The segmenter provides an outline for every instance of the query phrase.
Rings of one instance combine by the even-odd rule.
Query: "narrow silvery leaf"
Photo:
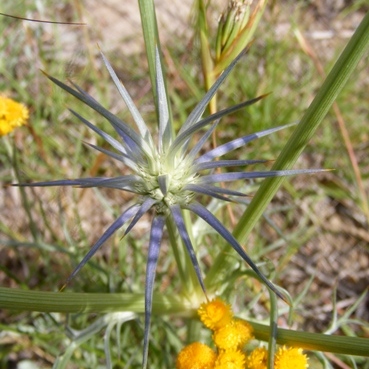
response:
[[[13,186],[24,187],[42,187],[63,186],[80,186],[88,184],[92,184],[93,186],[97,185],[102,181],[108,179],[107,177],[97,177],[93,178],[88,178],[74,179],[70,180],[70,179],[61,180],[47,181],[28,183],[17,184],[13,184]]]
[[[260,138],[278,131],[292,126],[297,123],[292,123],[282,126],[280,126],[255,133],[238,138],[231,141],[225,144],[219,146],[209,151],[195,160],[196,163],[200,163],[205,161],[209,161],[216,158],[221,156],[229,152],[241,147],[250,142],[256,139]]]
[[[121,215],[104,233],[99,239],[92,247],[68,278],[64,286],[68,284],[88,261],[106,241],[120,228],[132,217],[136,214],[139,209],[139,205],[133,205],[124,212]]]
[[[118,151],[122,153],[123,154],[128,155],[128,152],[126,148],[118,141],[100,129],[84,118],[72,109],[68,110],[79,119],[87,126],[92,130],[98,134],[107,142]]]
[[[196,184],[191,183],[184,186],[184,190],[199,192],[200,192],[199,188],[205,188],[213,192],[214,192],[231,196],[240,196],[242,197],[249,196],[245,194],[238,191],[232,190],[225,188],[214,186],[207,184],[206,185]]]
[[[222,195],[215,191],[205,185],[203,186],[194,184],[192,185],[186,186],[187,189],[191,189],[191,191],[193,191],[197,193],[206,195],[224,201],[233,202],[233,200],[227,197]]]
[[[114,147],[118,149],[116,145],[112,141],[118,142],[101,130],[95,126],[72,109],[68,109],[91,129],[99,134],[108,142]],[[130,147],[126,140],[129,136],[120,129],[118,125],[110,123],[119,135],[123,141],[124,150],[120,150],[118,151],[123,152],[128,155],[130,150],[129,149]],[[85,98],[93,102],[93,104],[100,105],[94,98],[82,89],[77,85],[71,81],[69,81]],[[135,144],[136,151],[142,151],[141,148],[137,148],[137,144]],[[125,124],[124,121],[120,123]],[[128,129],[131,129],[128,127],[127,125]]]
[[[264,163],[268,161],[266,160],[217,160],[219,161],[215,161],[203,162],[193,166],[193,170],[195,171],[199,171],[209,169],[219,168],[224,167],[243,166],[260,163]]]
[[[165,216],[155,216],[152,222],[149,245],[146,269],[145,297],[145,317],[144,340],[143,360],[142,367],[146,369],[147,363],[148,351],[149,343],[150,325],[152,309],[153,290],[157,264],[163,232],[163,228],[165,223]]]
[[[219,120],[217,120],[206,132],[195,145],[188,154],[187,157],[187,158],[191,163],[195,158],[196,156],[203,146],[213,132],[217,126],[219,122]]]
[[[238,180],[247,179],[274,177],[288,176],[300,174],[309,174],[318,173],[326,170],[316,169],[305,169],[303,170],[293,170],[271,171],[266,171],[244,172],[235,172],[216,174],[209,175],[203,176],[198,179],[198,183],[204,184],[208,183],[227,182]]]
[[[120,81],[110,63],[101,50],[100,53],[103,59],[104,63],[120,94],[127,106],[138,128],[140,133],[145,139],[151,147],[154,147],[152,138],[150,133],[141,115],[135,105],[131,97],[121,81]]]
[[[185,130],[180,133],[176,138],[170,148],[170,155],[175,154],[179,148],[183,148],[186,142],[188,142],[196,132],[203,128],[215,120],[219,120],[222,117],[245,107],[253,104],[261,99],[266,95],[262,95],[229,108],[224,109],[205,118],[192,125]]]
[[[128,153],[138,161],[142,161],[141,151],[142,152],[141,146],[131,139],[129,135],[123,130],[122,129],[120,125],[111,123],[116,132],[117,132],[124,142],[126,146],[125,147]],[[86,99],[90,100],[95,104],[100,105],[95,99],[77,85],[70,81],[70,82]],[[152,150],[154,150],[154,146],[152,144]],[[76,113],[70,109],[75,115],[76,115]],[[125,123],[121,121],[122,124],[127,124]],[[128,129],[130,129],[129,125],[128,127],[127,125]],[[82,120],[80,115],[79,118]]]
[[[97,182],[89,182],[80,186],[85,188],[90,187],[117,188],[115,189],[126,190],[137,193],[136,186],[140,186],[143,182],[141,177],[136,175],[126,175],[117,177],[107,178]]]
[[[159,187],[163,195],[165,196],[167,193],[169,185],[168,181],[169,181],[168,175],[166,174],[165,174],[157,177],[158,181]]]
[[[264,275],[254,263],[251,259],[246,253],[238,242],[233,236],[215,216],[208,210],[204,207],[198,203],[195,202],[183,207],[195,213],[205,221],[221,235],[234,249],[241,257],[254,271],[267,287],[271,289],[275,293],[283,300],[285,300],[285,298],[278,290]]]
[[[178,231],[181,237],[189,255],[197,276],[198,280],[203,291],[206,296],[206,291],[202,276],[200,267],[197,260],[196,255],[194,250],[181,213],[181,209],[179,205],[174,205],[170,207],[172,215],[178,229]]]
[[[194,124],[198,122],[202,115],[206,107],[209,103],[221,85],[235,66],[244,54],[245,55],[249,48],[246,48],[237,56],[223,72],[213,85],[205,95],[202,100],[201,100],[190,114],[184,123],[179,132],[180,133],[184,132],[187,129]]]
[[[135,216],[127,228],[124,235],[128,234],[128,233],[138,221],[154,204],[158,202],[158,200],[148,197],[146,197],[144,201],[141,205],[138,212],[137,212]]]
[[[127,151],[133,159],[139,162],[143,162],[142,155],[142,151],[135,141],[134,141],[127,135],[118,127],[115,126],[114,128],[120,136],[125,144],[126,146]]]
[[[88,100],[93,102],[97,104],[99,104],[98,101],[89,94],[79,86],[71,80],[69,80],[69,83],[82,95]],[[48,74],[47,77],[49,78]]]
[[[49,79],[57,85],[80,100],[103,116],[111,123],[113,127],[117,127],[121,129],[124,133],[130,137],[147,156],[151,156],[151,149],[148,145],[146,141],[141,137],[131,128],[127,124],[123,122],[117,117],[92,98],[73,89],[62,82],[53,77],[46,74]]]
[[[138,168],[135,161],[131,160],[128,156],[122,153],[120,154],[115,153],[111,151],[95,145],[85,142],[85,144],[92,148],[109,156],[119,161],[120,161],[132,169],[133,170],[137,172]]]
[[[169,118],[170,118],[169,113],[168,104],[165,85],[164,81],[162,68],[161,64],[159,50],[156,46],[155,56],[156,78],[156,86],[158,103],[159,123],[159,152],[162,153],[166,152],[168,148],[172,141],[173,137],[172,127]]]
[[[65,186],[73,186],[81,188],[103,187],[108,188],[113,188],[128,192],[139,193],[137,190],[137,186],[142,186],[142,180],[140,177],[133,175],[127,175],[127,176],[108,178],[104,177],[88,178],[60,180],[50,181],[19,184],[13,184],[13,186],[24,187],[42,187]]]

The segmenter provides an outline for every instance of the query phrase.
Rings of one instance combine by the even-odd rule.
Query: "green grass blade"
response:
[[[156,52],[159,51],[160,62],[164,83],[166,96],[169,96],[168,91],[166,78],[164,64],[161,59],[162,57],[161,48],[156,15],[154,1],[152,0],[138,0],[141,21],[146,52],[148,62],[150,79],[152,88],[158,121],[159,123],[159,117],[158,96],[156,86]],[[167,101],[169,116],[169,120],[171,127],[171,129],[174,133],[174,128],[170,103]]]
[[[56,312],[65,313],[82,313],[95,312],[102,313],[122,311],[131,311],[137,313],[144,313],[144,295],[140,293],[136,294],[130,293],[115,293],[111,294],[97,293],[69,293],[25,290],[0,287],[0,305],[1,309],[7,309],[21,311]],[[156,294],[153,299],[153,314],[184,313],[188,315],[190,307],[178,298],[161,294]]]
[[[324,118],[338,95],[345,85],[348,79],[355,69],[358,63],[367,50],[369,45],[369,13],[367,13],[332,69],[315,98],[311,104],[291,137],[288,141],[275,163],[272,170],[284,170],[292,167]],[[241,218],[234,231],[234,235],[241,243],[245,241],[256,223],[271,200],[283,182],[284,177],[276,177],[264,180],[262,184]]]
[[[290,347],[298,347],[306,350],[330,352],[348,355],[354,355],[368,357],[369,353],[368,349],[369,345],[369,339],[357,337],[337,336],[298,331],[278,328],[277,331],[277,335],[276,339],[278,344],[282,345],[286,345]],[[270,332],[270,326],[259,324],[260,323],[249,322],[254,329],[254,334],[256,339],[264,341],[268,341]]]
[[[156,18],[154,2],[151,0],[138,0],[139,7],[145,45],[150,77],[155,103],[157,100],[155,87],[156,81],[155,50],[157,45],[160,51],[160,45]]]

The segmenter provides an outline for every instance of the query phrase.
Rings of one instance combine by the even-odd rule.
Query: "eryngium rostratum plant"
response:
[[[92,97],[78,86],[71,82],[73,88],[48,75],[51,81],[86,104],[108,120],[119,136],[119,141],[107,134],[74,111],[70,110],[84,124],[97,133],[114,148],[115,152],[90,144],[93,148],[123,163],[131,169],[132,174],[108,178],[103,177],[60,180],[28,184],[24,186],[59,186],[100,187],[113,188],[138,194],[137,203],[124,211],[95,243],[67,280],[67,284],[105,242],[121,227],[128,223],[124,235],[128,234],[144,213],[153,210],[154,214],[152,222],[149,244],[146,274],[145,301],[144,366],[146,365],[154,279],[164,225],[166,217],[172,217],[189,255],[204,294],[205,288],[199,265],[182,214],[182,210],[188,210],[202,218],[226,240],[269,288],[280,295],[274,285],[263,275],[245,252],[239,243],[217,218],[204,206],[196,201],[196,194],[204,194],[220,200],[235,201],[246,194],[218,186],[219,183],[240,180],[317,172],[315,170],[259,171],[242,171],[222,173],[214,173],[213,169],[246,165],[263,162],[262,160],[217,160],[224,155],[243,146],[249,142],[277,131],[287,126],[278,127],[238,138],[198,156],[200,150],[219,123],[220,118],[260,100],[263,96],[249,100],[206,117],[202,118],[204,110],[222,83],[246,51],[245,49],[227,68],[190,114],[176,135],[172,128],[159,53],[156,51],[156,83],[159,124],[158,144],[156,146],[149,130],[124,86],[120,81],[106,57],[102,54],[103,61],[120,94],[125,102],[137,126],[138,132],[103,107]],[[196,144],[190,147],[189,142],[195,134],[204,129],[206,130]]]

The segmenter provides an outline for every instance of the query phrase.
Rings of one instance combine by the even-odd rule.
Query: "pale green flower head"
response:
[[[131,174],[109,178],[103,177],[60,180],[27,184],[23,186],[60,186],[99,187],[112,188],[137,194],[137,202],[122,213],[95,243],[67,280],[67,284],[105,242],[120,228],[128,224],[124,234],[128,234],[140,218],[150,210],[154,211],[150,235],[146,274],[145,301],[145,322],[143,367],[147,366],[148,341],[152,304],[153,288],[157,263],[165,221],[171,216],[193,264],[200,285],[205,295],[206,291],[199,265],[182,214],[182,210],[188,210],[200,217],[225,239],[268,287],[283,298],[274,285],[262,274],[230,232],[207,208],[196,201],[197,194],[205,195],[224,201],[236,201],[246,195],[240,192],[221,187],[219,183],[260,178],[317,172],[317,170],[259,171],[214,172],[214,169],[242,166],[263,162],[263,160],[220,160],[222,156],[254,140],[287,127],[283,126],[240,137],[200,155],[200,150],[220,122],[222,117],[259,101],[263,95],[202,118],[203,113],[212,98],[228,75],[247,50],[243,51],[223,72],[214,84],[192,111],[177,133],[172,129],[160,57],[157,49],[156,54],[156,86],[159,123],[158,141],[156,145],[148,128],[124,86],[120,81],[106,57],[101,53],[105,65],[136,124],[136,130],[103,107],[90,95],[72,82],[71,87],[48,75],[49,79],[106,118],[118,135],[117,139],[104,132],[74,111],[70,110],[81,122],[94,131],[110,144],[114,151],[88,144],[93,148],[123,163],[131,169]],[[197,142],[191,146],[191,140],[195,134],[203,132]]]

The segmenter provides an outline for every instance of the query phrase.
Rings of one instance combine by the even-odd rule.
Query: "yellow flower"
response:
[[[267,367],[267,362],[268,354],[267,349],[259,347],[259,348],[254,349],[248,356],[246,360],[246,368],[249,369],[266,369]]]
[[[198,310],[198,312],[200,319],[206,327],[212,330],[216,330],[230,323],[232,319],[233,315],[230,305],[227,304],[219,298],[216,298],[211,301],[201,304]]]
[[[222,351],[218,356],[215,363],[214,369],[244,369],[245,367],[245,354],[238,350],[231,350],[229,351]]]
[[[304,355],[301,348],[288,348],[284,346],[279,348],[275,355],[275,361],[274,365],[275,369],[304,369],[308,368],[308,359],[306,355]]]
[[[28,109],[22,104],[16,102],[11,99],[1,96],[0,97],[0,136],[6,135],[13,131],[15,128],[25,124],[28,118],[29,114]]]
[[[177,358],[176,363],[176,369],[213,369],[216,358],[216,354],[211,348],[206,345],[199,342],[195,342],[183,348],[180,352]]]
[[[253,338],[253,330],[250,324],[245,321],[241,320],[233,320],[231,323],[215,331],[213,336],[213,340],[216,346],[221,349],[226,350],[236,350],[243,347],[245,344]]]

